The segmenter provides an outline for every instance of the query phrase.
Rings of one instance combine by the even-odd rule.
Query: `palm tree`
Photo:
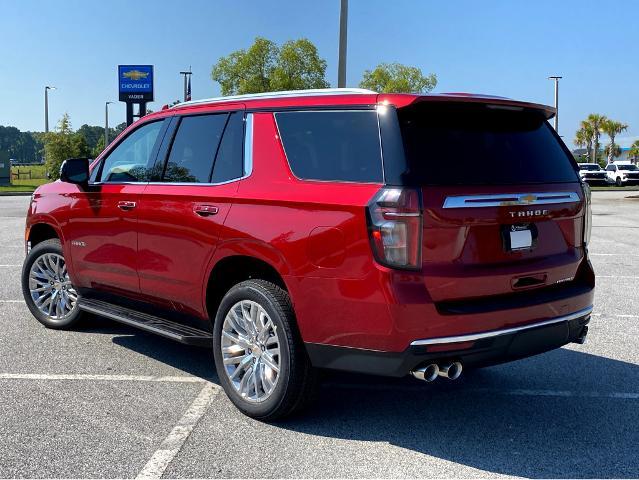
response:
[[[628,153],[628,158],[632,160],[636,164],[639,159],[639,140],[636,140],[632,145]]]
[[[591,114],[587,117],[586,121],[592,129],[593,157],[592,162],[597,164],[597,159],[599,151],[599,141],[600,135],[603,125],[608,119],[603,115],[597,114]]]
[[[606,151],[608,159],[608,163],[612,162],[614,157],[619,155],[616,152],[620,151],[619,147],[615,144],[615,140],[616,136],[624,131],[628,129],[628,125],[622,123],[614,120],[607,119],[603,121],[601,126],[601,130],[610,137],[610,144],[606,147]]]
[[[587,158],[590,159],[592,152],[592,127],[585,121],[581,121],[581,128],[576,132],[575,137],[573,141],[576,146],[581,147],[585,147],[586,149]]]

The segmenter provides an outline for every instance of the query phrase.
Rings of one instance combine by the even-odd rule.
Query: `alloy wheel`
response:
[[[70,281],[65,261],[61,255],[54,253],[45,253],[37,258],[31,266],[29,274],[29,290],[31,298],[38,310],[52,320],[63,320],[73,312],[76,306],[78,296]]]
[[[224,369],[230,382],[237,393],[248,402],[261,402],[269,398],[273,392],[277,384],[280,372],[280,341],[277,327],[262,306],[253,301],[243,300],[232,306],[225,318],[222,328],[221,346]]]

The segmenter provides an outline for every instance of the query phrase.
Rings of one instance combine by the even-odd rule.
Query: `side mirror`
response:
[[[60,172],[60,179],[61,181],[79,185],[80,186],[84,186],[88,185],[89,177],[89,158],[72,158],[64,161],[62,164]]]

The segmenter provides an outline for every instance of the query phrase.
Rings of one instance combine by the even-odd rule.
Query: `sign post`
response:
[[[153,65],[118,65],[118,78],[119,100],[126,103],[126,120],[127,126],[132,124],[135,117],[140,118],[146,114],[146,103],[154,100],[153,79]],[[139,105],[138,115],[135,115],[133,107],[134,103]]]

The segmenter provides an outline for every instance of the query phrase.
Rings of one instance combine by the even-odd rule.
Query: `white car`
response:
[[[607,179],[608,183],[613,183],[619,186],[630,184],[639,184],[639,167],[631,162],[615,162],[607,165],[606,169]]]
[[[579,169],[579,173],[581,180],[591,185],[604,185],[608,183],[606,172],[596,163],[578,163]]]

